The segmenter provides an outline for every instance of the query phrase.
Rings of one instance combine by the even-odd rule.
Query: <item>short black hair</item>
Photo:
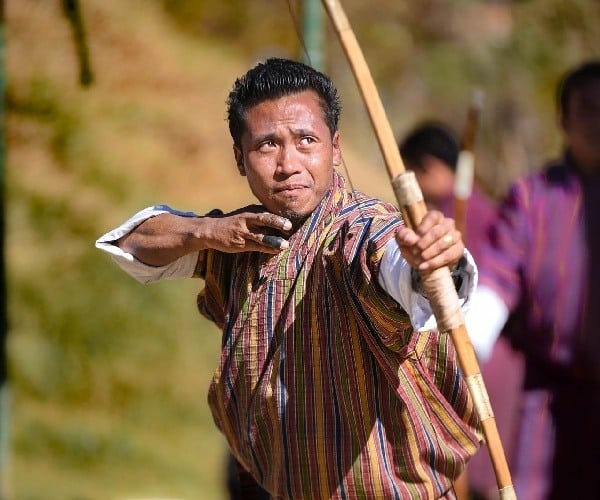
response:
[[[236,80],[227,100],[227,116],[230,133],[236,146],[240,145],[241,136],[245,129],[245,117],[247,110],[264,101],[277,99],[284,96],[296,94],[308,90],[312,90],[319,96],[326,123],[332,135],[337,131],[341,107],[340,101],[337,90],[330,79],[324,74],[305,64],[288,59],[278,58],[270,58],[258,64]]]
[[[586,83],[594,79],[600,79],[600,60],[592,60],[582,64],[574,69],[566,73],[559,84],[557,90],[557,101],[558,111],[565,115],[568,113],[568,106],[570,97]]]
[[[416,127],[400,142],[399,146],[401,157],[408,167],[414,170],[423,170],[423,157],[426,155],[431,155],[441,160],[455,172],[460,148],[459,143],[457,139],[450,129],[441,123],[432,121],[422,123]]]

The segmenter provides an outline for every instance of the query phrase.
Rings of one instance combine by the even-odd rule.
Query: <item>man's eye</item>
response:
[[[315,140],[313,137],[307,136],[308,137],[303,137],[300,142],[301,144],[306,145],[311,144],[315,142]]]
[[[258,149],[261,151],[267,151],[275,147],[275,143],[272,141],[266,141],[260,144]]]

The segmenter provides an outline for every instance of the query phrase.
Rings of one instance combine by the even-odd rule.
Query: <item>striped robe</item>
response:
[[[205,279],[205,287],[198,297],[199,310],[223,330],[221,358],[209,390],[209,402],[216,424],[224,434],[237,461],[275,498],[314,499],[345,499],[439,498],[447,493],[453,480],[478,447],[477,417],[457,365],[450,339],[433,331],[414,335],[407,313],[379,286],[377,278],[384,247],[402,222],[393,206],[344,189],[344,180],[335,172],[333,187],[303,226],[290,239],[290,248],[274,256],[256,252],[227,254],[211,250],[200,253],[196,274]]]

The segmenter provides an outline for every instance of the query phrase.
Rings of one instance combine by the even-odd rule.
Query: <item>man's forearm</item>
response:
[[[208,249],[230,253],[257,251],[274,254],[288,247],[288,243],[284,236],[293,228],[291,222],[283,217],[263,211],[254,206],[249,206],[226,215],[219,211],[214,211],[200,218],[194,212],[182,212],[163,205],[155,205],[140,211],[116,228],[106,233],[96,240],[96,247],[108,253],[123,270],[139,281],[145,283],[193,276],[199,252]],[[270,243],[267,237],[272,236],[273,232],[279,233],[277,246]]]
[[[206,248],[206,244],[202,235],[204,234],[203,227],[206,223],[206,219],[195,217],[184,217],[168,213],[163,213],[146,220],[129,233],[117,240],[115,244],[124,251],[133,255],[140,261],[151,266],[164,266],[187,254]]]
[[[167,279],[187,278],[192,276],[198,259],[198,251],[192,251],[186,254],[177,241],[182,241],[182,237],[174,233],[169,237],[169,218],[161,216],[177,217],[170,220],[183,224],[185,220],[191,221],[198,220],[197,215],[192,212],[181,212],[165,205],[154,205],[141,210],[117,227],[98,238],[95,243],[97,248],[109,254],[118,265],[128,274],[142,283],[151,283]],[[179,226],[179,230],[183,230],[184,226]],[[160,264],[166,262],[165,266]]]

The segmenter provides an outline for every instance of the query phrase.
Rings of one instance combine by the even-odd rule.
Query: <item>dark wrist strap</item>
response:
[[[453,280],[456,291],[458,292],[462,286],[464,280],[465,268],[467,264],[467,260],[464,256],[459,259],[459,261],[451,272],[451,276]],[[427,298],[423,285],[421,277],[416,269],[412,268],[411,271],[411,276],[413,288],[416,292]]]

